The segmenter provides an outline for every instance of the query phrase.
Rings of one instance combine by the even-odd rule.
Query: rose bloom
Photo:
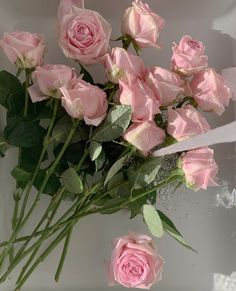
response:
[[[233,68],[229,68],[222,70],[222,76],[227,86],[230,88],[233,95],[234,96],[232,96],[235,101],[236,99],[236,81],[235,83],[236,77],[236,67],[231,67]]]
[[[77,78],[74,69],[69,67],[65,65],[56,65],[48,64],[46,65],[37,67],[33,74],[34,84],[28,89],[32,102],[39,102],[52,97],[59,99],[63,95],[59,89],[70,81]]]
[[[205,69],[208,65],[208,59],[206,55],[205,54],[205,47],[203,43],[199,41],[192,38],[191,36],[185,35],[181,40],[179,44],[174,44],[173,49],[172,47],[173,53],[172,59],[171,61],[173,70],[182,73],[183,75],[190,76],[195,73]]]
[[[207,132],[210,128],[210,127],[206,119],[191,105],[188,105],[181,108],[173,109],[170,106],[168,109],[168,125],[167,130],[168,134],[175,138],[178,141],[180,141],[194,136],[200,134]]]
[[[67,14],[69,14],[73,11],[73,7],[82,8],[84,8],[84,0],[61,0],[59,4],[58,11],[58,18],[59,20],[64,16]]]
[[[128,8],[123,16],[121,29],[122,33],[131,36],[136,42],[140,48],[151,47],[158,47],[157,42],[160,32],[164,28],[165,22],[163,18],[153,12],[149,7],[147,3],[144,3],[140,0],[135,0],[132,4],[132,6]]]
[[[102,57],[106,54],[109,48],[109,42],[111,34],[112,29],[110,24],[97,12],[91,10],[83,9],[73,5],[73,9],[69,9],[64,10],[65,14],[60,17],[59,22],[59,44],[63,51],[66,57],[71,58],[82,63],[87,64],[92,64],[100,62]],[[59,14],[63,13],[63,9],[60,7]]]
[[[148,236],[141,234],[129,234],[129,235],[118,238],[113,241],[113,249],[108,271],[108,277],[110,285],[120,284],[128,288],[150,289],[151,286],[162,279],[162,275],[164,262],[163,258],[159,255],[157,250],[152,239]]]
[[[77,119],[83,119],[87,125],[91,125],[98,126],[103,120],[106,116],[108,107],[107,97],[104,91],[98,87],[86,82],[81,79],[76,79],[78,80],[73,80],[66,85],[61,88],[60,89],[62,93],[62,105],[70,116]]]
[[[154,115],[160,112],[159,107],[160,105],[153,92],[142,80],[136,80],[138,81],[132,84],[126,84],[120,81],[120,88],[121,92],[119,98],[120,104],[130,105],[132,108],[132,122],[140,122],[153,120]]]
[[[112,49],[110,53],[106,54],[103,61],[107,74],[108,79],[112,82],[118,84],[120,80],[121,81],[126,83],[131,82],[133,82],[139,78],[141,79],[144,75],[146,71],[143,61],[141,58],[129,52],[122,48],[117,47]]]
[[[17,31],[9,33],[5,33],[3,37],[0,41],[0,46],[3,50],[10,62],[14,64],[18,67],[22,69],[27,69],[34,68],[38,66],[43,64],[43,59],[45,52],[46,47],[43,36],[41,35],[24,31]]]
[[[207,148],[202,148],[194,150],[191,150],[183,154],[180,158],[180,165],[182,168],[186,178],[187,185],[195,190],[203,189],[206,190],[208,186],[218,186],[216,182],[215,182],[218,171],[218,166],[213,158],[214,152],[212,149],[205,147]]]
[[[145,80],[146,82],[153,91],[156,97],[160,102],[161,106],[167,106],[173,102],[177,97],[179,95],[184,92],[184,91],[183,87],[185,83],[176,73],[172,72],[169,71],[160,67],[152,67],[154,68],[150,68],[146,76]]]
[[[125,140],[134,146],[139,150],[145,155],[146,155],[155,147],[163,143],[165,139],[165,132],[161,128],[157,127],[155,123],[152,121],[144,121],[146,122],[138,123],[133,123],[127,130],[124,134],[123,137]]]
[[[217,115],[221,115],[225,111],[225,107],[229,105],[229,101],[232,97],[232,93],[230,89],[226,84],[224,80],[221,75],[217,74],[214,69],[208,69],[208,70],[200,72],[194,76],[193,80],[192,80],[190,85],[192,90],[193,97],[196,101],[198,105],[202,110],[216,113]]]

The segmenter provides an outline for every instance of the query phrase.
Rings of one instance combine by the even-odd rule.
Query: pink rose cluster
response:
[[[148,236],[141,234],[129,234],[129,235],[118,238],[113,241],[113,249],[112,253],[111,260],[108,267],[108,276],[110,285],[120,284],[128,288],[150,289],[153,284],[161,280],[162,276],[164,261],[162,257],[159,254],[156,248],[152,239]]]

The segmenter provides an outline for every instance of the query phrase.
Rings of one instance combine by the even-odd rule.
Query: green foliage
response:
[[[25,185],[30,181],[32,177],[32,173],[30,172],[28,172],[18,166],[17,166],[12,170],[11,175],[16,179],[17,183],[19,183],[23,185]]]
[[[57,176],[54,174],[52,174],[47,183],[45,188],[43,192],[44,194],[53,195],[58,191],[61,186],[61,183]],[[39,190],[46,176],[46,170],[39,170],[36,178],[34,182],[34,185],[37,190]]]
[[[112,107],[108,113],[106,118],[102,124],[95,130],[93,136],[92,135],[92,140],[99,142],[106,142],[111,141],[118,138],[122,135],[129,125],[131,120],[131,107],[127,105],[117,105]]]
[[[160,217],[158,213],[155,208],[151,205],[149,205],[145,204],[143,207],[143,214],[144,220],[148,227],[151,234],[156,237],[160,239],[163,235],[164,234],[162,222]]]
[[[128,157],[128,155],[126,155],[120,158],[120,159],[116,161],[116,163],[112,165],[107,174],[104,184],[105,185],[109,182],[114,175],[115,175],[121,170],[125,163]]]
[[[92,141],[90,144],[89,149],[89,153],[91,161],[95,161],[98,158],[102,151],[102,145],[100,143],[94,142]]]
[[[81,194],[83,191],[83,184],[81,179],[74,168],[69,168],[62,174],[61,178],[67,191],[68,191],[75,194]]]

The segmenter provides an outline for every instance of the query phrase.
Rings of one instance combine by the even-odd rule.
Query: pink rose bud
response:
[[[34,84],[28,89],[32,102],[39,102],[46,99],[53,97],[59,99],[63,95],[59,89],[70,81],[77,78],[74,69],[64,65],[54,65],[48,64],[46,65],[37,67],[33,74]]]
[[[45,52],[46,46],[42,35],[32,33],[24,31],[17,31],[10,33],[5,33],[3,37],[0,41],[0,46],[3,50],[10,62],[14,64],[18,67],[23,69],[27,69],[34,68],[38,66],[43,64],[43,59]]]
[[[143,62],[141,58],[129,52],[122,48],[117,47],[112,49],[110,53],[106,54],[104,58],[104,64],[107,74],[108,79],[112,82],[115,83],[119,83],[119,81],[121,81],[125,83],[132,82],[133,82],[139,78],[141,79],[144,75],[146,70]]]
[[[208,58],[205,54],[205,47],[203,43],[199,41],[192,38],[191,36],[185,35],[181,40],[179,44],[174,44],[173,49],[172,47],[173,52],[172,61],[171,59],[172,67],[174,71],[182,73],[183,75],[190,76],[197,72],[198,72],[205,69],[208,65]]]
[[[59,20],[59,44],[63,51],[66,57],[71,58],[84,64],[92,64],[100,62],[102,57],[106,54],[109,48],[109,42],[111,34],[112,29],[110,24],[97,12],[90,10],[80,8],[74,5],[72,10],[69,6],[65,10],[66,14],[62,15]],[[59,15],[64,10],[60,8]]]
[[[144,3],[140,0],[135,0],[132,4],[132,6],[128,8],[123,16],[122,25],[121,29],[122,33],[131,36],[136,42],[140,48],[151,47],[155,47],[159,48],[157,41],[159,37],[160,31],[164,28],[165,22],[163,18],[153,12],[149,7],[147,3]]]
[[[148,236],[141,234],[129,234],[129,235],[118,238],[113,241],[113,249],[109,266],[108,271],[108,277],[110,285],[120,284],[128,288],[150,289],[151,286],[162,279],[162,275],[164,262],[163,258],[159,255],[158,251],[154,244],[153,240]]]
[[[176,74],[160,67],[152,67],[148,72],[146,76],[146,82],[153,91],[156,97],[160,102],[161,106],[167,106],[173,102],[177,97],[178,96],[184,92],[183,85],[184,87],[185,82]]]
[[[146,121],[142,123],[135,123],[130,126],[127,131],[123,134],[124,139],[134,146],[139,150],[145,155],[151,150],[158,145],[162,144],[164,142],[165,138],[165,132],[161,128],[157,127],[153,121]]]
[[[218,166],[213,158],[214,152],[211,148],[201,148],[200,149],[192,150],[185,153],[180,157],[180,163],[186,178],[187,185],[192,188],[196,190],[202,189],[206,190],[208,186],[218,186],[216,182],[215,182],[218,171]]]
[[[131,84],[126,84],[122,82],[120,82],[120,87],[121,93],[119,97],[119,100],[121,104],[130,105],[132,108],[132,121],[134,122],[138,122],[149,121],[153,120],[154,115],[160,112],[159,107],[160,105],[153,92],[143,81],[139,80],[136,81],[138,82]]]
[[[86,82],[81,79],[76,79],[78,80],[73,80],[65,86],[60,89],[62,93],[62,105],[70,116],[77,119],[84,119],[86,124],[91,125],[98,126],[103,120],[106,116],[106,114],[108,107],[107,97],[104,91],[98,87]]]
[[[217,74],[214,69],[208,69],[208,70],[200,72],[194,76],[193,80],[192,80],[190,85],[192,90],[193,97],[196,101],[198,105],[202,110],[216,113],[217,115],[221,115],[225,111],[225,107],[229,105],[229,101],[232,97],[232,93],[230,89],[226,84],[221,75]]]
[[[58,9],[58,18],[59,20],[64,16],[67,14],[69,14],[73,11],[73,7],[82,8],[84,8],[84,0],[61,0]]]
[[[210,128],[210,127],[206,119],[191,105],[188,105],[182,108],[172,109],[170,106],[168,109],[168,125],[167,130],[168,134],[175,138],[178,141],[184,140],[194,136],[200,134],[207,132]]]

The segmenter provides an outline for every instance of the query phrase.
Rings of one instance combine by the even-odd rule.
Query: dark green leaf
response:
[[[70,193],[81,194],[83,191],[83,184],[81,179],[74,168],[69,168],[62,174],[61,178],[67,191],[72,192]]]
[[[117,161],[112,166],[108,172],[105,180],[104,185],[105,185],[110,181],[112,177],[118,173],[122,168],[124,166],[125,162],[127,159],[127,155],[124,156]]]
[[[56,174],[52,174],[47,183],[45,188],[43,192],[45,194],[53,195],[58,191],[61,186],[60,180],[54,175]],[[44,180],[46,175],[46,171],[44,170],[40,170],[35,180],[34,185],[35,186],[37,190],[39,190]]]
[[[192,248],[183,238],[179,231],[177,229],[174,224],[164,213],[159,210],[157,210],[158,213],[162,222],[163,228],[167,233],[184,246],[193,251],[197,253],[197,251]]]
[[[106,142],[111,141],[118,138],[122,135],[129,125],[131,120],[131,107],[127,105],[117,105],[112,107],[107,116],[105,120],[95,131],[93,135],[92,140],[100,142]]]
[[[162,222],[160,217],[158,213],[155,208],[151,205],[147,205],[147,204],[143,206],[143,214],[144,220],[148,227],[151,234],[156,237],[158,238],[162,237],[164,233],[163,228]]]
[[[118,197],[120,198],[115,198],[115,199],[113,198],[109,201],[103,205],[102,209],[107,209],[100,212],[102,214],[111,214],[116,212],[120,210],[121,209],[123,204],[127,201],[126,199],[121,197],[122,198]]]
[[[102,149],[102,151],[98,157],[95,161],[95,166],[96,172],[100,171],[103,167],[105,165],[106,159],[106,155],[104,151]]]
[[[89,152],[90,158],[93,162],[94,161],[98,158],[102,151],[102,145],[100,143],[94,142],[92,141],[90,144],[89,148]]]
[[[18,182],[26,182],[30,181],[31,177],[32,177],[32,173],[28,172],[24,170],[18,166],[17,166],[12,170],[11,174],[16,180]]]

